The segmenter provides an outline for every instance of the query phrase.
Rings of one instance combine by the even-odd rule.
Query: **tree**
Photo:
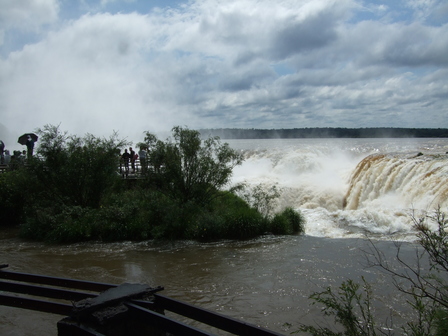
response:
[[[118,177],[117,172],[119,148],[128,145],[124,140],[119,140],[115,132],[109,139],[101,138],[88,134],[82,138],[77,136],[70,136],[65,132],[60,131],[59,126],[47,125],[36,131],[40,135],[38,152],[31,162],[30,169],[41,186],[39,200],[46,199],[66,205],[98,207],[104,191],[111,187]]]
[[[200,132],[177,126],[172,129],[172,138],[164,142],[159,141],[155,136],[148,132],[146,133],[145,144],[150,150],[149,158],[155,169],[148,177],[159,189],[171,198],[183,204],[191,201],[198,204],[208,203],[212,199],[220,194],[217,192],[229,183],[234,167],[242,163],[242,155],[231,149],[227,143],[222,144],[218,137],[212,137],[201,141]],[[160,170],[156,169],[161,166]]]
[[[391,335],[390,331],[383,331],[381,327],[377,326],[375,322],[371,305],[372,303],[372,291],[371,287],[363,277],[363,283],[362,287],[350,279],[342,283],[336,294],[330,286],[324,292],[312,293],[311,297],[315,302],[313,303],[319,303],[324,305],[323,311],[326,316],[333,316],[336,323],[340,324],[343,328],[344,332],[335,332],[327,328],[310,326],[303,325],[299,330],[317,336],[366,336]]]
[[[277,185],[269,186],[265,184],[259,184],[252,187],[248,187],[243,184],[241,186],[241,190],[238,190],[237,194],[253,207],[257,209],[263,215],[268,218],[272,217],[274,209],[276,202],[280,195],[280,192]]]
[[[137,144],[137,146],[141,148],[145,148],[149,151],[147,155],[148,155],[148,161],[152,168],[152,173],[160,173],[162,165],[164,164],[165,150],[165,143],[157,138],[155,135],[146,131],[144,141]]]

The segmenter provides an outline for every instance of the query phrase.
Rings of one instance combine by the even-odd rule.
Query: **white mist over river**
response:
[[[267,186],[277,185],[282,193],[277,207],[290,206],[301,211],[307,219],[305,236],[267,236],[244,242],[227,241],[210,243],[180,242],[164,244],[152,242],[127,242],[107,244],[92,242],[63,246],[50,246],[42,243],[28,242],[15,238],[15,231],[0,231],[0,263],[8,263],[10,271],[16,271],[110,283],[136,282],[165,287],[163,294],[286,334],[298,328],[299,323],[312,324],[322,323],[322,313],[317,306],[310,306],[309,295],[330,286],[337,286],[349,277],[357,281],[363,276],[372,283],[378,303],[377,313],[382,321],[393,314],[394,322],[399,323],[402,312],[407,310],[405,301],[395,289],[388,277],[373,268],[367,268],[363,251],[368,250],[371,243],[364,238],[372,238],[378,248],[393,260],[396,249],[393,240],[408,241],[402,245],[402,252],[412,257],[414,250],[410,211],[434,210],[439,204],[443,211],[447,212],[448,139],[306,139],[280,140],[226,140],[233,148],[243,151],[246,161],[234,171],[234,183],[244,182],[254,186],[262,183]],[[56,322],[62,317],[0,306],[0,335],[56,335]]]

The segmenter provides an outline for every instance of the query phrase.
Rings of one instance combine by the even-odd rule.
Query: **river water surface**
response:
[[[186,242],[163,245],[155,245],[151,242],[134,243],[130,242],[108,244],[86,243],[67,246],[50,246],[38,243],[23,242],[4,233],[0,241],[2,261],[10,262],[9,270],[118,284],[126,282],[148,284],[152,286],[164,286],[163,294],[285,334],[297,329],[299,323],[314,324],[321,320],[319,308],[310,305],[309,295],[330,285],[338,285],[349,277],[358,281],[361,275],[381,289],[378,294],[386,304],[401,307],[401,302],[389,280],[371,268],[367,268],[364,256],[360,251],[369,248],[369,243],[362,239],[335,239],[306,236],[267,236],[254,240],[242,242],[221,242],[205,244]],[[60,316],[0,306],[0,335],[57,335],[56,324]],[[392,253],[396,248],[389,242],[376,242]],[[387,317],[389,311],[384,310],[380,316]],[[413,249],[411,245],[406,244],[406,249]]]

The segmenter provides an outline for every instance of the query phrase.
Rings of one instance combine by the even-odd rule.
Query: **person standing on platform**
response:
[[[140,159],[141,171],[141,172],[143,175],[146,174],[147,163],[146,160],[147,155],[146,151],[144,147],[140,147],[140,149],[138,153]]]
[[[121,157],[124,164],[125,174],[127,176],[129,172],[129,168],[130,154],[126,148],[124,151],[124,152]]]
[[[135,152],[132,148],[131,146],[129,149],[130,159],[132,171],[132,173],[135,173],[135,160],[136,160],[135,156]]]
[[[28,136],[26,143],[27,151],[27,159],[30,160],[33,155],[34,143],[34,141],[31,136]]]
[[[4,164],[4,155],[5,145],[3,141],[1,139],[0,142],[0,164]]]

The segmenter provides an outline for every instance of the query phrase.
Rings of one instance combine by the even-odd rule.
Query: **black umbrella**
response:
[[[23,144],[21,145],[26,145],[27,140],[29,135],[33,141],[36,142],[38,140],[38,136],[36,134],[32,133],[27,133],[25,134],[24,134],[18,138],[18,143]]]

